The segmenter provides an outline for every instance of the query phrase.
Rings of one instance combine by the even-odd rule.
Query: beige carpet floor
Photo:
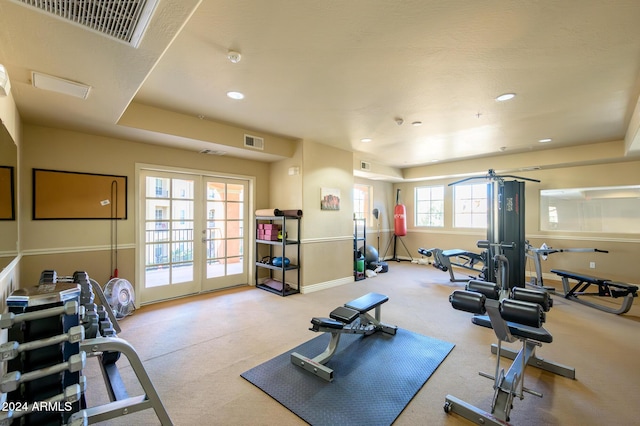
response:
[[[311,316],[327,316],[332,309],[368,292],[388,294],[390,300],[382,307],[382,320],[411,331],[454,343],[454,349],[396,420],[395,425],[462,425],[471,423],[443,410],[445,395],[450,394],[488,411],[493,396],[492,381],[478,375],[479,370],[494,374],[495,356],[491,354],[490,345],[496,341],[493,330],[473,325],[470,314],[452,309],[448,299],[449,294],[465,284],[448,282],[448,274],[427,265],[391,262],[386,274],[323,291],[282,297],[251,287],[238,288],[145,306],[120,322],[123,331],[119,334],[136,348],[175,425],[298,425],[306,423],[243,378],[239,374],[317,336],[308,329]],[[536,349],[538,357],[576,368],[576,381],[530,367],[526,371],[525,386],[542,393],[542,399],[526,393],[523,400],[515,399],[511,420],[513,425],[639,425],[640,371],[640,301],[626,315],[613,315],[555,296],[554,307],[547,315],[545,327],[553,334],[554,342]],[[90,358],[84,371],[88,379],[87,399],[90,406],[108,402],[96,359]],[[147,410],[104,423],[122,425],[159,425],[153,411]],[[124,356],[118,363],[131,395],[140,391]]]

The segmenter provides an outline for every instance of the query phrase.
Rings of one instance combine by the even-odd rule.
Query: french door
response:
[[[202,175],[152,170],[140,170],[140,202],[139,228],[141,233],[138,260],[140,302],[145,303],[249,283],[245,249],[248,245],[247,235],[244,231],[248,222],[247,203],[248,181],[234,178],[222,178]]]

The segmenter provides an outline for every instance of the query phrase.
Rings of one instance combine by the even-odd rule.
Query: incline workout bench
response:
[[[632,305],[634,299],[637,295],[638,287],[634,285],[623,283],[563,270],[552,269],[551,271],[561,277],[563,286],[564,296],[567,299],[573,300],[580,303],[609,313],[618,314],[623,314],[629,311]],[[579,298],[579,296],[596,296],[616,298],[623,297],[620,308],[615,309]],[[598,292],[587,293],[585,290],[592,285],[598,285]],[[569,278],[578,282],[575,286],[571,287],[569,283]]]
[[[341,334],[346,333],[369,335],[379,331],[392,335],[396,334],[397,326],[385,324],[380,321],[381,305],[388,301],[388,296],[376,293],[369,293],[333,310],[330,314],[330,318],[314,317],[311,321],[312,326],[309,331],[331,333],[331,338],[327,347],[322,353],[313,358],[309,358],[296,352],[291,353],[291,362],[295,365],[299,366],[321,378],[330,382],[333,381],[333,370],[325,365],[336,352]],[[374,317],[369,314],[370,310],[374,310]]]
[[[552,307],[552,300],[546,292],[517,287],[511,289],[509,298],[502,298],[505,294],[496,283],[472,280],[467,283],[466,290],[455,290],[450,297],[450,302],[455,309],[476,314],[471,321],[475,324],[493,329],[498,339],[498,345],[492,345],[492,353],[497,354],[496,368],[494,377],[483,372],[479,374],[494,380],[494,393],[490,414],[451,395],[446,396],[444,408],[445,412],[453,412],[475,423],[498,426],[510,421],[510,412],[513,407],[514,395],[522,399],[525,391],[536,396],[543,397],[540,393],[524,387],[524,377],[526,366],[531,365],[575,380],[575,369],[535,357],[535,349],[543,343],[552,343],[552,336],[542,325],[546,318],[545,313]],[[518,340],[522,342],[521,350],[516,352],[502,347],[502,342],[512,343]],[[500,368],[501,355],[514,360],[507,372]]]

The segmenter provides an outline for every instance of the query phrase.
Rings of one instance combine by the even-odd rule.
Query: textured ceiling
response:
[[[19,111],[24,121],[192,149],[222,149],[225,144],[162,131],[142,130],[116,124],[132,102],[194,117],[237,125],[251,130],[321,143],[356,152],[358,158],[398,169],[443,161],[626,139],[632,155],[640,152],[637,127],[630,128],[640,93],[640,3],[636,0],[599,1],[565,0],[560,2],[502,1],[353,0],[349,1],[271,0],[161,0],[138,49],[8,0],[0,0],[0,62],[7,66]],[[44,92],[29,86],[32,69],[93,86],[86,102]],[[236,102],[224,96],[229,89],[244,92],[246,99]],[[243,54],[241,62],[233,64],[226,58],[230,48]],[[516,92],[515,100],[499,103],[493,99],[504,92]],[[538,143],[540,138],[553,138],[550,144]]]

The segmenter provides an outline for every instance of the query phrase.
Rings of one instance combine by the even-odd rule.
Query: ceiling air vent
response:
[[[264,150],[264,139],[259,137],[249,135],[245,134],[244,137],[244,147],[248,147],[253,149]]]
[[[138,47],[149,22],[158,0],[124,0],[116,1],[94,0],[12,0],[15,2],[35,8],[41,11],[83,26],[92,30]]]
[[[208,149],[204,149],[198,152],[201,154],[212,155],[221,156],[226,155],[226,152],[224,151],[214,150]]]
[[[366,161],[361,161],[360,164],[360,168],[361,170],[370,171],[371,169],[371,163],[365,162]]]

